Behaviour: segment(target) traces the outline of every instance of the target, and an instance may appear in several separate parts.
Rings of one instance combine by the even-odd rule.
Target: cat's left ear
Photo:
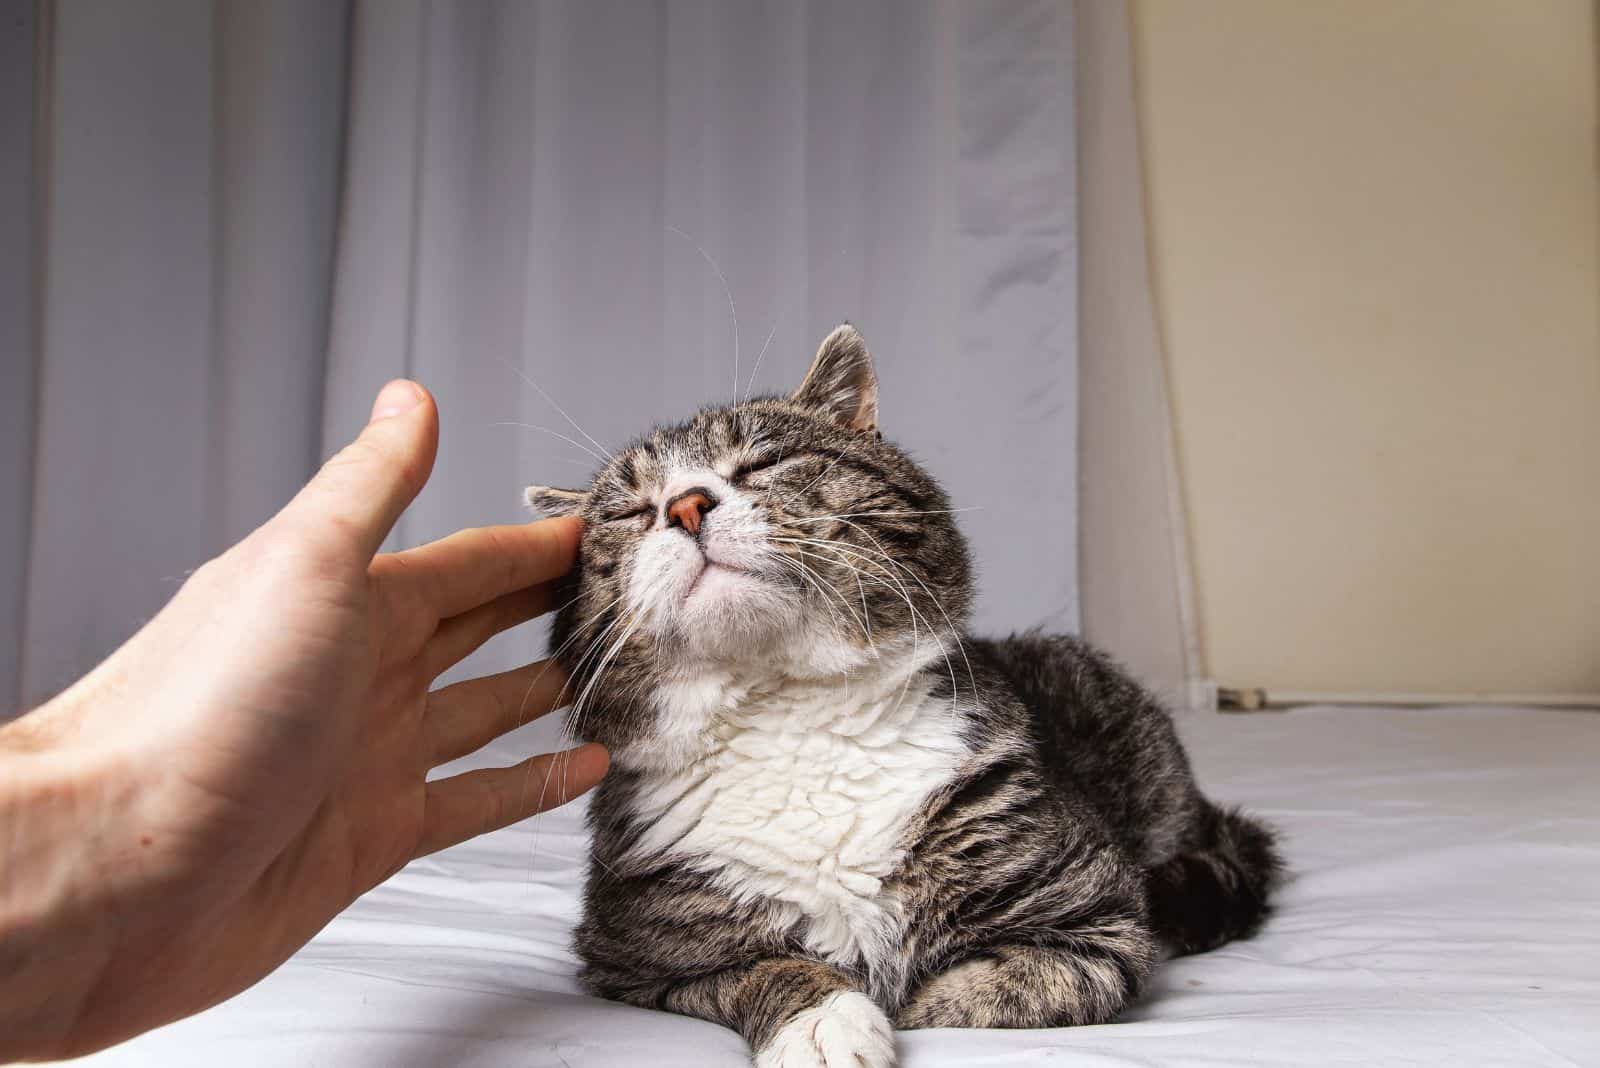
[[[824,339],[802,384],[792,397],[797,403],[822,410],[840,424],[857,431],[876,432],[878,417],[878,386],[870,354],[861,336],[852,325],[847,323],[838,327]]]
[[[526,488],[523,495],[524,503],[531,509],[550,517],[573,515],[581,509],[587,498],[587,494],[582,491],[534,485]]]

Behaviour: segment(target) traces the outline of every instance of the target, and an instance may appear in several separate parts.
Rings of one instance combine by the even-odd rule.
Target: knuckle
[[[325,471],[340,473],[347,471],[377,468],[397,473],[408,488],[417,488],[426,480],[426,461],[393,437],[389,427],[381,423],[369,428],[328,460],[324,467]]]

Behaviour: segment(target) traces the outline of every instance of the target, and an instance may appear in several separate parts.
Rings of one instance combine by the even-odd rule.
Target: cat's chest
[[[761,896],[779,904],[814,952],[841,963],[872,963],[897,947],[904,927],[898,904],[883,886],[900,865],[931,794],[952,778],[963,751],[949,703],[915,692],[897,706],[891,694],[877,706],[833,710],[784,707],[752,710],[717,726],[715,748],[679,773],[646,784],[645,806],[657,814],[639,848],[661,853],[715,877],[720,886],[742,897]]]

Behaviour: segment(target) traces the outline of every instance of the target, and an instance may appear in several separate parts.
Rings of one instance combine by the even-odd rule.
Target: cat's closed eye
[[[741,483],[749,476],[755,473],[775,467],[784,458],[780,455],[769,455],[765,456],[749,458],[734,467],[729,480],[736,483]]]
[[[652,505],[644,504],[630,510],[606,515],[602,517],[604,522],[623,522],[653,515],[655,510]]]

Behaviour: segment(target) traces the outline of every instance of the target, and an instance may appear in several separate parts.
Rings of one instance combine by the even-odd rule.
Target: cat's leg
[[[1151,923],[1164,943],[1180,954],[1205,952],[1233,939],[1253,936],[1270,911],[1269,893],[1281,880],[1283,865],[1270,829],[1235,810],[1222,809],[1204,800],[1183,851],[1146,873],[1146,889]]]
[[[639,982],[631,977],[612,987],[595,967],[587,970],[586,981],[593,987],[619,1000],[716,1021],[741,1033],[751,1045],[757,1068],[893,1068],[895,1063],[893,1027],[884,1012],[843,973],[823,963],[801,958],[768,958],[688,979]]]
[[[1138,991],[1153,964],[1157,946],[1153,933],[1139,925],[1131,925],[1119,931],[1089,934],[1050,944],[1004,944],[983,948],[920,984],[896,1017],[896,1026],[908,1029],[933,1027],[1032,1028],[1104,1023],[1114,1019]]]
[[[788,952],[791,914],[769,902],[735,900],[704,878],[682,869],[669,877],[618,875],[612,865],[602,880],[591,875],[586,914],[576,933],[575,946],[584,962],[579,978],[593,994],[635,1005],[695,1016],[737,1030],[749,1042],[760,1068],[894,1068],[893,1029],[886,1014],[866,995],[854,977],[819,960]]]

